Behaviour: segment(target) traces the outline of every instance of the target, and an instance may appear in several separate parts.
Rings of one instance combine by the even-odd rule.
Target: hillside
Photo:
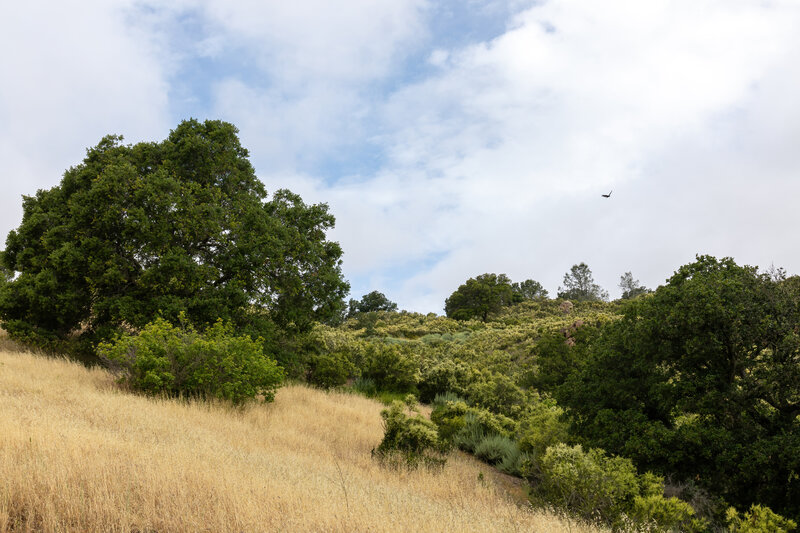
[[[207,403],[149,399],[120,391],[109,373],[67,361],[5,350],[0,356],[0,531],[540,531],[592,531],[574,523],[561,522],[552,516],[520,507],[502,490],[501,478],[488,467],[460,454],[452,456],[443,472],[385,470],[372,460],[369,452],[381,439],[380,403],[350,394],[324,392],[299,385],[280,389],[273,404],[253,405],[240,410]]]

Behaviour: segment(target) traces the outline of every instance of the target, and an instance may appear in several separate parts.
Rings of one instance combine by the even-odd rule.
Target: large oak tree
[[[335,221],[325,204],[308,205],[288,190],[278,190],[269,198],[238,139],[236,127],[223,121],[183,121],[163,142],[123,145],[121,136],[107,136],[87,152],[84,162],[66,171],[59,185],[23,199],[23,223],[8,235],[2,261],[17,277],[0,288],[0,318],[11,335],[41,342],[56,341],[80,333],[92,342],[123,329],[139,329],[159,315],[174,321],[183,310],[192,322],[202,326],[220,317],[257,334],[275,326],[303,331],[315,320],[324,320],[341,315],[348,287],[341,274],[341,247],[325,237]]]

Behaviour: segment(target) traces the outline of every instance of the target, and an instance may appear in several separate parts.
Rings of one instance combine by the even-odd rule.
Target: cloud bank
[[[0,85],[0,149],[3,157],[4,231],[17,225],[20,214],[18,195],[57,183],[59,174],[105,133],[120,132],[132,141],[163,138],[181,117],[220,118],[236,123],[258,173],[270,190],[287,186],[309,201],[327,201],[338,222],[331,236],[343,245],[345,275],[352,281],[354,298],[376,289],[409,310],[442,312],[445,298],[466,279],[485,272],[507,273],[513,280],[537,279],[554,294],[569,267],[584,260],[593,270],[596,281],[615,296],[620,274],[627,271],[652,288],[699,252],[733,257],[740,263],[781,266],[800,273],[800,253],[791,242],[800,217],[793,203],[800,189],[800,107],[795,96],[800,85],[799,5],[790,1],[596,2],[590,0],[429,2],[423,0],[341,3],[186,0],[79,4],[40,8],[33,4],[3,8],[0,43],[21,51],[0,59],[10,82]]]

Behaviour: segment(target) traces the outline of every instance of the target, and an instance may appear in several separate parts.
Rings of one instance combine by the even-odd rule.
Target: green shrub
[[[369,343],[364,351],[362,372],[363,376],[374,380],[378,388],[398,392],[412,391],[418,380],[418,365],[413,354],[409,349],[400,345],[379,343]]]
[[[111,343],[100,343],[98,353],[110,368],[121,375],[120,380],[132,388],[148,394],[165,394],[169,396],[212,397],[232,401],[235,405],[260,396],[266,401],[272,401],[276,390],[283,380],[283,369],[263,354],[261,340],[255,341],[246,336],[234,336],[231,327],[220,320],[201,334],[189,326],[179,328],[160,318],[146,326],[139,334],[124,334]]]
[[[517,461],[520,455],[520,451],[516,443],[508,437],[499,435],[487,435],[475,447],[474,454],[475,456],[492,465],[496,465],[505,461],[508,467]]]
[[[420,400],[423,402],[431,402],[437,396],[453,390],[457,384],[457,379],[455,375],[456,367],[454,361],[439,362],[424,364],[420,373],[420,378],[417,387],[420,394]]]
[[[452,440],[452,444],[458,448],[469,453],[474,453],[479,443],[485,438],[487,434],[484,428],[479,424],[475,423],[475,416],[464,416],[465,424],[463,428],[453,435]]]
[[[464,401],[446,401],[435,406],[431,414],[431,419],[438,427],[440,439],[454,445],[463,450],[473,453],[478,443],[489,435],[498,435],[510,438],[516,433],[516,422],[502,415],[495,414],[483,409],[468,406]]]
[[[656,525],[660,530],[684,532],[688,533],[701,532],[708,530],[708,523],[695,517],[695,512],[691,505],[675,497],[665,498],[662,494],[644,496],[635,496],[633,504],[633,510],[631,517],[637,522],[643,524],[647,523]]]
[[[408,468],[413,468],[421,464],[428,466],[443,466],[446,460],[443,454],[445,450],[439,438],[436,426],[419,412],[413,396],[409,395],[405,402],[395,401],[386,409],[381,412],[384,426],[384,437],[374,454],[384,461],[390,464],[395,464],[398,456]]]
[[[640,489],[636,471],[630,460],[621,457],[607,456],[603,450],[591,449],[586,453],[579,444],[571,447],[562,443],[548,448],[544,455],[537,461],[538,471],[533,485],[537,496],[551,504],[569,509],[587,520],[600,519],[609,523],[619,520],[625,512],[631,509]]]
[[[750,508],[742,517],[733,507],[728,509],[726,516],[730,532],[743,533],[781,533],[793,531],[797,528],[797,524],[793,521],[775,513],[768,507],[754,504]]]
[[[481,380],[475,381],[469,385],[466,394],[473,404],[480,406],[494,413],[498,413],[510,417],[516,417],[523,411],[527,399],[524,391],[508,376],[498,373],[494,373]]]
[[[366,378],[362,376],[355,379],[352,386],[355,391],[368,397],[376,396],[377,392],[377,387],[374,380],[370,378]]]
[[[553,400],[532,402],[528,412],[520,423],[519,447],[522,451],[537,456],[543,455],[548,447],[567,441],[568,437],[568,423],[562,419],[563,409],[556,405]]]
[[[435,406],[431,414],[431,421],[437,426],[440,439],[445,442],[452,442],[454,436],[463,430],[466,425],[465,416],[469,409],[467,405],[464,401],[440,401],[434,405]]]
[[[442,393],[436,394],[431,403],[435,406],[440,406],[444,405],[449,402],[460,402],[467,403],[465,400],[455,393],[449,391]]]
[[[340,352],[320,354],[311,358],[309,371],[307,375],[308,382],[316,386],[324,388],[331,388],[344,385],[350,377],[354,375],[357,371],[356,367],[352,364],[344,353]]]

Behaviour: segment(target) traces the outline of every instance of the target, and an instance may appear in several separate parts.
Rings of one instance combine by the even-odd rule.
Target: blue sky
[[[128,142],[162,140],[182,118],[220,118],[236,124],[258,174],[269,190],[288,187],[310,202],[327,202],[338,221],[330,235],[345,251],[343,269],[356,297],[377,289],[408,310],[442,312],[445,298],[468,278],[486,272],[506,273],[514,280],[537,279],[554,295],[570,266],[583,261],[594,271],[595,280],[615,297],[620,276],[627,271],[654,288],[699,253],[733,257],[740,263],[800,271],[800,249],[793,238],[800,223],[800,100],[800,3],[790,0],[693,0],[633,2],[621,0],[481,1],[377,0],[272,2],[260,0],[126,0],[29,1],[0,6],[0,188],[0,235],[16,227],[21,219],[21,195],[57,185],[64,170],[81,161],[85,149],[110,132],[124,135]]]

